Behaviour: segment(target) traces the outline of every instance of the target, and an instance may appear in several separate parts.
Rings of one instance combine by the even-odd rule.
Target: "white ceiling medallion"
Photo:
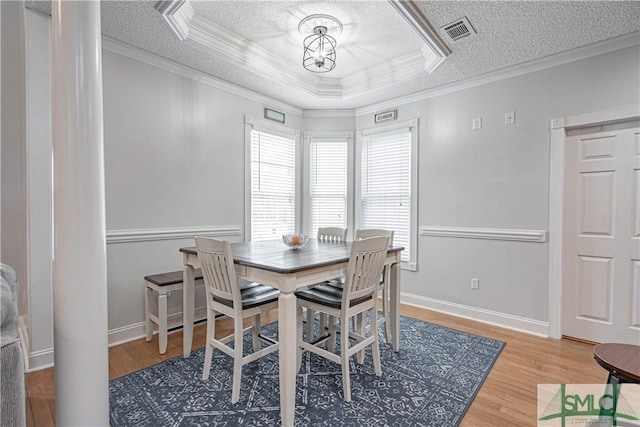
[[[323,77],[319,74],[310,74],[298,65],[284,59],[275,52],[269,51],[229,31],[217,24],[195,13],[189,0],[166,0],[157,2],[155,7],[178,39],[193,46],[229,61],[253,73],[319,98],[342,99],[363,95],[387,86],[419,77],[436,69],[451,52],[438,36],[414,2],[407,0],[387,0],[399,12],[425,43],[420,51],[404,55],[342,78]],[[297,29],[306,36],[313,34],[318,26],[327,28],[326,33],[336,38],[341,34],[343,28],[341,22],[328,15],[315,15],[316,21],[303,19]]]

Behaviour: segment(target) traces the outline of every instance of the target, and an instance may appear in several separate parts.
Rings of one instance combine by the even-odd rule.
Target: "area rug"
[[[503,342],[406,317],[401,317],[400,328],[401,351],[396,353],[387,345],[380,333],[382,377],[375,377],[370,349],[367,350],[364,365],[359,365],[352,357],[351,370],[352,402],[343,402],[341,367],[314,354],[305,353],[297,379],[295,426],[455,426],[459,424],[505,345]],[[209,380],[201,381],[204,349],[197,349],[189,358],[177,357],[110,381],[110,419],[112,427],[139,426],[280,426],[278,366],[278,352],[273,353],[243,367],[240,401],[231,405],[232,359],[219,351],[215,351]],[[278,325],[272,324],[263,329],[264,334],[275,337]],[[245,348],[251,348],[248,335],[245,340]]]

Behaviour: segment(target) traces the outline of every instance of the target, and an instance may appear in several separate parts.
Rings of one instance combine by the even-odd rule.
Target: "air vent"
[[[476,32],[471,25],[467,18],[463,17],[439,29],[449,37],[451,41],[457,41],[472,34],[475,34]]]

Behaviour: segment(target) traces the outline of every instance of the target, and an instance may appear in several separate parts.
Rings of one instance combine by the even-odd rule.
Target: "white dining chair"
[[[279,349],[278,342],[261,334],[260,315],[278,307],[279,290],[257,283],[245,283],[241,287],[236,275],[230,243],[203,237],[195,237],[196,247],[205,285],[207,304],[207,327],[206,346],[202,379],[206,381],[209,377],[214,349],[219,349],[233,358],[232,404],[239,401],[242,367],[247,364]],[[221,313],[233,319],[234,331],[232,335],[216,340],[215,333],[216,313]],[[243,339],[245,334],[252,332],[252,353],[243,357]],[[243,329],[243,319],[247,317],[252,317],[252,325]],[[261,342],[267,343],[266,347],[262,348]],[[227,344],[233,340],[233,348]]]
[[[382,309],[377,312],[382,316],[378,321],[378,324],[383,324],[384,328],[385,340],[387,344],[391,344],[390,321],[390,301],[389,288],[390,272],[388,268],[384,267],[380,282],[380,288],[382,303]],[[389,246],[393,246],[394,230],[368,228],[370,229],[356,229],[354,240],[360,240],[373,237],[387,237]],[[326,284],[339,287],[343,286],[344,280],[344,276],[340,279],[327,281]],[[335,347],[335,336],[328,344],[330,351]],[[336,319],[329,318],[327,322],[334,322]],[[360,322],[364,319],[358,318],[354,322]],[[365,327],[370,328],[370,324]]]
[[[340,243],[346,241],[348,229],[339,227],[319,227],[317,233],[317,240],[322,241]],[[312,310],[307,310],[306,327],[307,336],[309,337],[313,336],[313,331],[315,319],[317,314]],[[328,320],[327,316],[321,314],[319,317],[320,334],[327,328]]]
[[[387,344],[391,344],[390,321],[390,301],[389,288],[390,272],[389,268],[384,267],[379,289],[380,289],[382,300],[382,308],[379,312],[382,316],[382,320],[379,320],[378,323],[383,323],[384,327],[385,339]],[[374,237],[387,237],[388,241],[388,246],[393,246],[394,230],[380,229],[371,229],[357,229],[355,235],[355,240],[359,240]]]
[[[351,402],[351,392],[349,362],[351,356],[371,345],[375,375],[381,376],[381,369],[377,327],[377,297],[379,284],[386,257],[388,242],[387,237],[377,237],[353,242],[343,287],[336,287],[324,284],[296,292],[298,307],[297,337],[300,350],[312,352],[328,359],[342,366],[343,389],[344,401]],[[340,349],[339,355],[322,347],[327,340],[336,335],[336,322],[329,323],[329,335],[316,340],[304,341],[302,333],[302,308],[325,314],[339,319]],[[349,330],[349,318],[370,312],[371,328],[368,335],[362,327],[358,330]],[[300,352],[297,363],[301,362]]]
[[[346,241],[348,229],[339,227],[319,227],[317,233],[317,240],[336,242],[342,242]]]

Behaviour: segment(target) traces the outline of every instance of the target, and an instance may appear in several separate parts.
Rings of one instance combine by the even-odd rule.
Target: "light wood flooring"
[[[444,326],[504,341],[507,343],[463,420],[461,427],[492,426],[537,426],[537,384],[580,383],[606,383],[607,373],[593,359],[593,345],[576,341],[547,339],[538,337],[410,306],[402,305],[401,314]],[[109,348],[109,374],[112,379],[158,363],[163,360],[182,355],[182,331],[169,334],[167,354],[159,355],[157,334],[151,342],[145,342],[144,338]],[[28,426],[45,427],[54,425],[54,376],[52,368],[26,374],[28,397]],[[194,348],[204,347],[206,334],[205,325],[199,324],[194,331]],[[216,326],[218,334],[228,334],[232,325],[227,319]],[[273,316],[267,322],[277,319]]]

